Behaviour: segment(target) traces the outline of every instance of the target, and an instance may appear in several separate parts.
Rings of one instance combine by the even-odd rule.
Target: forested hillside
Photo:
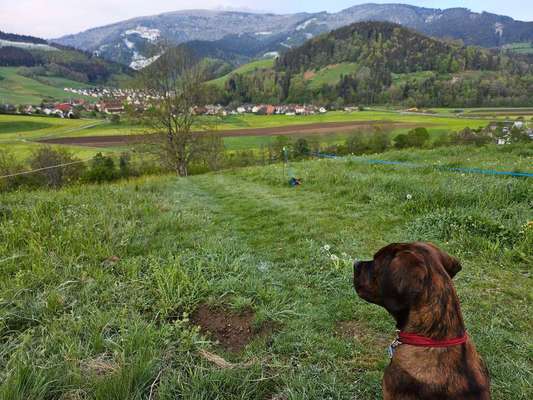
[[[92,54],[57,44],[49,44],[43,39],[0,32],[0,46],[0,67],[21,67],[19,73],[27,77],[50,76],[65,78],[83,83],[100,84],[107,83],[109,79],[118,74],[130,73],[129,68],[123,65],[105,60]]]
[[[533,64],[530,56],[513,54],[508,51],[497,51],[462,45],[460,43],[433,39],[395,24],[383,22],[363,22],[350,25],[310,40],[300,47],[288,51],[279,58],[274,69],[245,75],[235,74],[227,82],[222,95],[224,101],[262,101],[313,102],[347,104],[405,103],[427,106],[523,105],[531,105],[533,101]],[[316,77],[325,75],[324,70],[340,70],[339,75],[317,82]]]

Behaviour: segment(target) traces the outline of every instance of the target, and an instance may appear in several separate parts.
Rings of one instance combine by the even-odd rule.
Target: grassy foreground
[[[14,193],[0,197],[0,399],[177,399],[379,399],[382,372],[388,361],[384,350],[395,333],[392,321],[383,310],[357,299],[351,285],[351,259],[368,257],[390,241],[431,240],[461,259],[464,268],[455,279],[467,326],[492,374],[494,399],[530,399],[533,395],[532,335],[533,189],[531,180],[437,172],[431,169],[370,166],[355,161],[318,161],[293,164],[305,184],[295,190],[288,187],[280,165],[178,179],[173,176],[141,179],[112,185],[80,187],[54,192]],[[240,352],[226,351],[200,332],[188,318],[202,303],[222,307],[228,310],[253,312],[253,327],[270,326],[272,330],[256,337]],[[467,148],[386,153],[389,158],[432,163],[437,159],[451,163],[468,158],[471,164],[531,165],[533,147],[488,147],[474,154]],[[200,355],[202,348],[233,362],[233,368],[221,368]]]

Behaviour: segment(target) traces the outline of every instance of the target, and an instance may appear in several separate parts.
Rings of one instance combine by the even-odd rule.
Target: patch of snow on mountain
[[[124,32],[124,35],[139,35],[140,37],[152,42],[153,42],[160,38],[161,34],[160,30],[158,29],[153,29],[149,28],[139,25],[134,29],[130,29]]]
[[[135,44],[127,39],[128,38],[124,38],[124,43],[128,49],[133,49],[135,46]]]
[[[134,53],[132,57],[132,62],[130,63],[130,67],[135,70],[140,70],[148,66],[157,60],[160,56],[161,55],[152,56],[154,57],[147,58],[143,56],[136,51],[134,51]]]
[[[27,42],[17,42],[0,39],[0,47],[7,47],[7,46],[33,50],[55,51],[59,50],[57,48],[44,44],[38,44]]]
[[[268,52],[263,55],[264,58],[278,58],[280,54],[276,51],[270,51],[272,52]]]
[[[501,37],[503,36],[504,29],[504,25],[502,23],[497,22],[494,26],[495,30],[495,33]]]
[[[305,21],[296,27],[297,32],[298,31],[306,29],[312,22],[317,21],[317,18],[312,18],[310,19]]]
[[[270,31],[265,31],[263,32],[256,32],[255,35],[259,35],[264,36],[271,35],[274,33]]]
[[[313,34],[311,33],[305,33],[305,37],[308,39],[309,39],[313,38]]]

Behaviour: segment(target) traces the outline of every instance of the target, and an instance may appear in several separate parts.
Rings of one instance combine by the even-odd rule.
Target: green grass
[[[46,80],[48,84],[46,84],[34,79],[25,77],[17,74],[17,68],[11,67],[0,67],[0,76],[4,78],[0,80],[0,103],[19,104],[30,104],[37,105],[42,102],[44,98],[51,98],[59,101],[74,98],[83,98],[90,101],[93,98],[68,93],[63,90],[64,87],[86,87],[86,85],[73,81],[62,78],[46,77],[42,77],[41,80]]]
[[[354,74],[358,68],[358,64],[354,63],[339,63],[341,64],[331,65],[316,71],[306,73],[310,76],[307,78],[309,88],[313,89],[317,89],[321,88],[324,84],[333,85],[339,82],[341,76],[344,75]]]
[[[529,42],[525,42],[521,43],[515,43],[503,46],[505,49],[509,49],[513,52],[521,54],[533,54],[533,44]]]
[[[232,75],[239,74],[248,74],[254,72],[258,70],[271,69],[274,65],[274,59],[266,59],[262,60],[259,60],[248,63],[237,68],[228,74],[216,79],[209,81],[208,83],[222,88]]]
[[[533,229],[524,227],[532,218],[533,187],[529,180],[367,165],[356,161],[319,161],[295,163],[293,167],[305,183],[297,189],[288,188],[281,164],[178,179],[173,176],[140,179],[111,185],[78,187],[52,192],[20,192],[0,196],[0,398],[7,400],[67,398],[131,400],[148,398],[153,383],[158,399],[300,399],[380,399],[381,376],[388,361],[384,348],[394,335],[393,321],[382,309],[359,300],[351,287],[351,260],[369,257],[382,246],[393,241],[431,240],[459,258],[464,266],[455,281],[469,333],[490,368],[494,399],[530,399],[533,395],[531,286],[533,258]],[[255,324],[270,321],[276,328],[269,337],[257,337],[240,353],[226,353],[189,323],[186,315],[203,302],[238,309],[249,306],[255,311]],[[516,167],[531,166],[533,146],[488,147],[478,149],[457,147],[432,151],[388,152],[389,158],[431,163]],[[242,366],[234,369],[220,369],[197,355],[204,348]],[[336,334],[339,323],[348,321],[355,329],[354,336]],[[121,259],[115,264],[101,262],[112,255]],[[331,260],[330,253],[340,256],[339,262]],[[332,246],[329,254],[322,249],[325,244]]]

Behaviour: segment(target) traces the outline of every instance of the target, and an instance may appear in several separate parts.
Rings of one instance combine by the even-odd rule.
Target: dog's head
[[[377,252],[372,261],[359,261],[354,264],[354,287],[359,296],[366,301],[379,305],[387,309],[398,321],[405,317],[410,310],[434,297],[448,291],[452,286],[451,279],[462,269],[458,260],[450,256],[435,246],[429,243],[415,242],[417,243],[397,243],[386,246]]]

